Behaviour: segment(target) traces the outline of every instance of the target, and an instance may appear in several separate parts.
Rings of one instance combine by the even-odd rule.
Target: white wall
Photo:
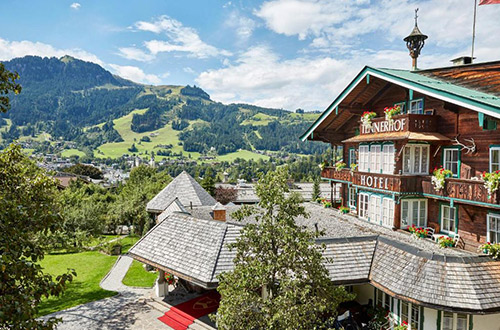
[[[474,315],[473,318],[473,330],[500,330],[500,314],[493,314],[489,315]]]
[[[437,330],[437,317],[438,313],[437,310],[428,308],[424,308],[424,319],[423,330]]]

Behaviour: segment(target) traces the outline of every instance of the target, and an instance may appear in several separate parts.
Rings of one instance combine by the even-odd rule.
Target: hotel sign
[[[396,175],[378,174],[372,173],[354,172],[353,175],[352,181],[354,185],[380,190],[390,191],[397,192],[401,191],[402,178]]]
[[[402,118],[398,118],[391,121],[385,120],[381,121],[373,120],[370,127],[362,124],[360,132],[362,134],[369,134],[382,133],[407,131],[408,118],[404,117]]]

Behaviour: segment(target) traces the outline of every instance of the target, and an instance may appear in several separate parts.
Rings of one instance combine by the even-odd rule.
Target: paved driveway
[[[139,329],[165,330],[172,329],[156,319],[165,313],[148,305],[146,302],[152,294],[152,290],[130,288],[122,284],[122,280],[126,273],[132,262],[131,258],[127,256],[121,256],[108,275],[101,283],[101,287],[107,290],[116,291],[120,293],[116,296],[81,305],[45,316],[45,318],[53,316],[64,319],[62,323],[57,328],[62,330],[113,329]]]

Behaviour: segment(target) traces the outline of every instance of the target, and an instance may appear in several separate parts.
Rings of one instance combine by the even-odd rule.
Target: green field
[[[66,149],[61,152],[61,156],[64,157],[78,156],[81,157],[85,156],[85,153],[77,149]]]
[[[91,252],[52,254],[46,255],[44,259],[40,263],[46,273],[56,276],[66,272],[68,268],[76,269],[77,277],[69,284],[67,289],[61,297],[51,297],[41,302],[39,310],[39,316],[44,315],[92,301],[98,300],[115,295],[117,292],[107,291],[101,288],[99,284],[102,279],[109,271],[115,262],[117,258],[116,256],[108,256],[96,251],[89,251]]]
[[[135,287],[142,287],[149,288],[153,286],[158,275],[156,272],[148,272],[144,269],[143,264],[135,260],[132,263],[132,264],[124,278],[122,282],[125,285]]]
[[[268,125],[271,121],[278,120],[278,117],[273,116],[262,113],[258,113],[253,116],[245,120],[240,124],[243,125],[264,126]]]
[[[94,154],[96,157],[103,158],[116,158],[120,157],[124,154],[132,154],[132,153],[127,150],[134,144],[138,150],[135,154],[146,158],[150,152],[160,150],[154,147],[159,144],[173,144],[172,150],[173,153],[183,152],[186,155],[190,154],[192,158],[197,159],[200,155],[199,153],[183,151],[182,146],[177,145],[180,141],[178,137],[179,131],[173,130],[170,123],[164,127],[155,131],[140,133],[133,132],[131,129],[131,123],[133,114],[142,114],[148,110],[146,109],[142,109],[140,110],[135,110],[127,115],[113,121],[114,127],[124,140],[123,142],[107,143],[98,147]],[[140,142],[141,137],[149,136],[152,142]],[[190,121],[190,124],[200,123],[202,121]],[[157,159],[160,159],[164,157],[158,156]]]
[[[249,159],[257,160],[262,159],[267,161],[270,157],[266,155],[264,155],[258,154],[251,151],[245,150],[239,150],[239,151],[219,156],[216,158],[220,161],[226,161],[231,162],[235,160],[237,158],[241,158],[245,160],[251,160]]]

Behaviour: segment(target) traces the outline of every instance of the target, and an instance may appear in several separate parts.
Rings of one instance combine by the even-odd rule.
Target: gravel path
[[[128,287],[122,284],[122,281],[132,263],[133,259],[127,256],[120,256],[115,264],[106,277],[102,280],[100,285],[103,289],[118,292],[116,296],[96,301],[81,305],[45,316],[44,318],[53,317],[62,318],[63,322],[57,328],[62,330],[103,329],[150,329],[154,330],[159,329],[172,329],[156,319],[164,313],[146,304],[146,300],[149,300],[152,293],[152,289],[144,289]]]

